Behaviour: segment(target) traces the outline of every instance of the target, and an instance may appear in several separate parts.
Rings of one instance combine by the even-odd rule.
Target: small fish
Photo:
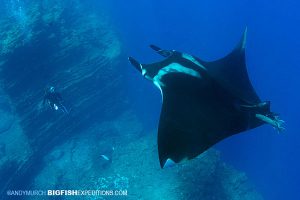
[[[100,155],[104,160],[109,161],[110,160],[106,155],[102,154],[103,155]]]

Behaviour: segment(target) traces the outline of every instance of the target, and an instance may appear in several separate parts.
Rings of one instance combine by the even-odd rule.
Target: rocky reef
[[[212,149],[194,160],[166,169],[160,169],[157,156],[156,137],[155,131],[146,130],[134,112],[129,107],[127,89],[123,86],[122,64],[127,61],[122,55],[122,45],[106,11],[99,6],[103,1],[57,0],[30,0],[10,1],[6,0],[0,14],[0,131],[0,184],[1,200],[9,197],[4,193],[9,189],[36,189],[40,190],[57,189],[83,189],[102,190],[108,189],[127,190],[129,194],[123,199],[201,199],[205,200],[216,199],[235,199],[258,200],[263,199],[249,182],[245,174],[237,171],[223,163],[218,152]],[[69,115],[55,112],[42,105],[44,88],[51,85],[55,86],[62,94],[66,105],[71,111]],[[106,199],[106,196],[89,197],[87,199]],[[59,199],[73,199],[67,196]],[[33,199],[24,195],[23,199]],[[40,199],[48,199],[45,195]]]
[[[13,176],[0,183],[1,192],[7,187],[24,188],[34,176],[34,171],[38,171],[42,164],[42,156],[65,139],[79,132],[92,124],[97,120],[108,119],[114,116],[113,111],[125,109],[125,103],[118,99],[126,99],[120,83],[121,73],[116,73],[119,69],[119,58],[121,54],[121,43],[112,27],[108,17],[104,10],[97,8],[90,3],[77,0],[51,1],[46,0],[40,1],[7,1],[3,4],[6,9],[1,13],[0,42],[0,85],[12,108],[12,112],[1,111],[1,131],[14,128],[21,128],[14,138],[21,143],[20,148],[28,145],[28,149],[13,160],[5,158],[1,159],[2,166],[0,171],[13,172]],[[72,112],[67,116],[47,109],[42,103],[45,88],[50,85],[56,87],[58,91],[62,93],[66,105]],[[1,143],[10,143],[9,134],[1,133]],[[2,154],[9,153],[7,144],[1,144]],[[111,94],[111,90],[119,91],[113,97]],[[12,124],[10,116],[15,117]],[[32,170],[33,164],[36,170]],[[21,135],[25,140],[21,140]],[[24,162],[21,167],[20,162]]]
[[[13,174],[17,172],[19,168],[21,168],[32,154],[32,150],[27,137],[19,123],[19,120],[15,114],[13,107],[8,96],[4,94],[4,92],[0,89],[0,173],[1,181],[4,187],[10,180],[13,176]]]
[[[165,169],[160,169],[157,155],[156,136],[154,132],[145,133],[137,117],[131,112],[127,112],[112,121],[106,121],[94,126],[88,130],[58,146],[54,150],[44,157],[45,166],[35,178],[33,186],[34,189],[64,188],[81,189],[106,190],[127,190],[127,196],[120,197],[94,196],[89,197],[88,199],[139,199],[150,200],[161,199],[165,200],[190,199],[216,200],[223,199],[233,200],[237,199],[252,200],[258,200],[263,199],[260,194],[256,192],[254,186],[250,184],[246,175],[225,164],[220,158],[220,153],[212,148],[200,156],[196,159]],[[102,158],[103,153],[110,159],[108,160]],[[65,197],[65,199],[72,199],[72,197]]]

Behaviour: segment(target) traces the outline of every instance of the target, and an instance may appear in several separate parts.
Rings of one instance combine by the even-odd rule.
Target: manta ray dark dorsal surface
[[[240,41],[234,50],[226,56],[218,60],[211,62],[207,62],[189,54],[180,52],[173,50],[164,50],[152,44],[150,47],[165,58],[164,60],[150,64],[141,64],[131,56],[129,60],[142,74],[146,78],[159,88],[163,99],[158,130],[158,147],[160,166],[164,167],[166,163],[174,162],[176,163],[196,157],[215,144],[229,136],[257,127],[267,122],[274,126],[278,123],[280,123],[270,110],[270,102],[262,102],[256,93],[249,79],[246,67],[245,54],[245,44],[247,31],[246,29]]]

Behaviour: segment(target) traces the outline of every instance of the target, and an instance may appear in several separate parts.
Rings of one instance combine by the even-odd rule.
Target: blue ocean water
[[[153,43],[162,47],[175,49],[187,52],[206,60],[213,60],[221,57],[230,52],[239,39],[244,29],[248,26],[248,34],[246,52],[249,76],[260,97],[265,100],[270,100],[272,104],[272,110],[279,113],[286,122],[286,131],[280,134],[267,125],[227,139],[215,146],[221,150],[223,159],[237,168],[247,173],[253,182],[266,199],[300,199],[299,191],[300,163],[297,158],[299,153],[299,124],[300,98],[299,91],[300,83],[299,79],[300,41],[298,37],[300,33],[300,15],[298,11],[300,3],[292,0],[284,1],[257,1],[237,0],[225,1],[219,0],[205,1],[134,1],[128,2],[115,0],[110,2],[110,8],[115,17],[115,21],[127,45],[128,53],[142,59],[147,62],[157,59],[147,47]],[[136,97],[137,109],[146,115],[144,121],[150,118],[151,125],[157,119],[160,106],[160,95],[152,85],[144,82],[132,69],[132,76],[128,82],[129,85],[139,83],[138,89],[134,89],[133,94],[137,90],[141,90],[148,95],[143,95]]]
[[[104,105],[110,101],[122,102],[122,94],[128,95],[128,103],[139,119],[147,130],[156,130],[161,106],[161,99],[160,92],[149,82],[144,80],[142,76],[126,61],[126,57],[131,55],[146,63],[155,61],[161,58],[148,48],[149,44],[155,44],[167,49],[174,49],[192,54],[209,61],[222,57],[231,51],[239,40],[244,30],[248,26],[248,34],[246,50],[248,72],[253,85],[261,98],[272,102],[272,110],[279,113],[282,119],[286,121],[286,131],[279,134],[268,125],[231,137],[217,144],[216,148],[220,150],[222,159],[228,164],[241,171],[245,172],[258,191],[266,199],[300,199],[298,191],[300,174],[299,175],[300,163],[297,159],[299,151],[299,125],[300,97],[298,93],[300,84],[299,78],[300,46],[300,26],[299,2],[290,0],[284,1],[253,1],[243,0],[183,1],[133,0],[129,2],[118,0],[105,0],[101,1],[91,0],[86,5],[83,16],[93,12],[105,12],[111,20],[111,28],[115,30],[122,43],[122,55],[120,59],[120,65],[113,74],[122,77],[122,86],[116,93],[99,86],[114,78],[102,76],[96,83],[87,81],[83,85],[75,84],[67,90],[63,90],[63,84],[60,85],[67,103],[76,108],[73,98],[83,98],[78,91],[85,90],[88,94],[96,92],[95,96],[91,95],[92,106],[83,104],[77,112],[75,108],[69,120],[63,118],[64,125],[56,125],[47,132],[54,133],[59,129],[58,139],[49,144],[40,152],[41,156],[54,146],[58,146],[65,140],[78,132],[88,128],[84,125],[91,121],[100,121],[113,118],[125,109],[123,104],[107,109]],[[31,62],[30,57],[39,51],[38,57],[45,57],[56,50],[55,39],[50,42],[40,41],[30,41],[32,30],[26,25],[29,17],[24,10],[28,1],[19,1],[6,1],[0,9],[0,17],[13,16],[14,22],[19,24],[24,34],[23,44],[38,45],[32,52],[21,50],[16,53],[19,57],[12,62],[11,66],[17,66],[18,71],[13,68],[7,71],[5,75],[25,80],[22,85],[6,89],[11,97],[19,100],[17,93],[25,93],[20,86],[34,90],[42,89],[47,84],[49,79],[58,85],[62,83],[68,84],[63,75],[55,76],[63,80],[50,79],[55,72],[54,63],[44,63],[39,59],[39,68],[44,67],[47,73],[41,73],[37,70],[27,71],[18,66]],[[36,145],[43,144],[43,138],[38,131],[32,131],[37,127],[43,127],[43,121],[57,122],[60,118],[49,111],[39,115],[39,120],[28,108],[20,106],[31,104],[27,102],[21,102],[16,110],[25,116],[28,130],[31,140],[37,139]],[[36,161],[30,164],[37,174],[45,163]],[[77,55],[72,55],[66,65],[76,64],[76,59],[80,57],[83,52],[79,51]],[[23,77],[24,73],[34,77],[39,84]],[[50,24],[47,30],[56,34],[56,26]],[[70,17],[64,24],[73,23],[74,19]],[[7,167],[7,173],[14,169],[13,165]],[[32,93],[33,99],[42,94]],[[27,184],[25,174],[23,182],[18,185]],[[66,126],[70,131],[61,132]],[[63,15],[72,16],[69,12]],[[84,113],[78,116],[79,110]],[[9,82],[9,86],[14,83]]]

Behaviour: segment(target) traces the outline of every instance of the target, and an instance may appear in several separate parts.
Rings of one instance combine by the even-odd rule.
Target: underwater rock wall
[[[13,107],[9,98],[0,88],[0,172],[1,182],[0,186],[3,188],[11,179],[13,174],[19,170],[24,165],[28,159],[32,154],[32,150],[29,144],[28,138],[24,133],[19,123],[19,120],[14,112]]]
[[[14,111],[15,123],[24,137],[17,140],[27,144],[32,153],[30,157],[24,158],[21,152],[18,159],[27,163],[14,170],[15,174],[11,180],[12,187],[24,188],[41,168],[43,155],[66,139],[76,134],[97,121],[112,118],[114,111],[123,109],[125,103],[119,99],[125,99],[120,80],[121,73],[117,73],[119,64],[119,57],[121,53],[121,44],[109,21],[109,17],[103,10],[93,9],[91,3],[78,0],[45,0],[41,1],[33,0],[8,1],[4,2],[6,14],[0,17],[0,79],[1,87],[10,100]],[[62,93],[66,107],[71,110],[69,115],[51,111],[42,105],[44,90],[49,85],[56,87],[58,91]],[[5,158],[7,166],[14,165],[9,159]],[[6,134],[0,134],[8,136],[3,141],[7,144],[11,138]],[[110,92],[114,89],[120,91],[112,96]],[[5,129],[6,123],[3,119],[0,125]],[[0,172],[6,170],[0,166]],[[1,186],[1,191],[6,190]],[[0,186],[4,185],[2,180]]]
[[[225,165],[220,159],[219,153],[214,150],[208,151],[198,158],[186,163],[178,165],[173,168],[161,170],[157,157],[156,134],[145,129],[132,111],[128,111],[126,92],[122,86],[121,43],[109,20],[109,16],[102,10],[91,9],[92,4],[87,1],[73,0],[30,0],[10,1],[5,1],[6,13],[5,17],[0,12],[0,80],[1,86],[0,117],[0,188],[1,194],[9,189],[128,189],[128,196],[124,199],[204,199],[234,199],[259,200],[263,198],[253,189],[245,175]],[[69,115],[53,112],[42,105],[45,86],[54,86],[61,92],[67,106],[71,111]]]

